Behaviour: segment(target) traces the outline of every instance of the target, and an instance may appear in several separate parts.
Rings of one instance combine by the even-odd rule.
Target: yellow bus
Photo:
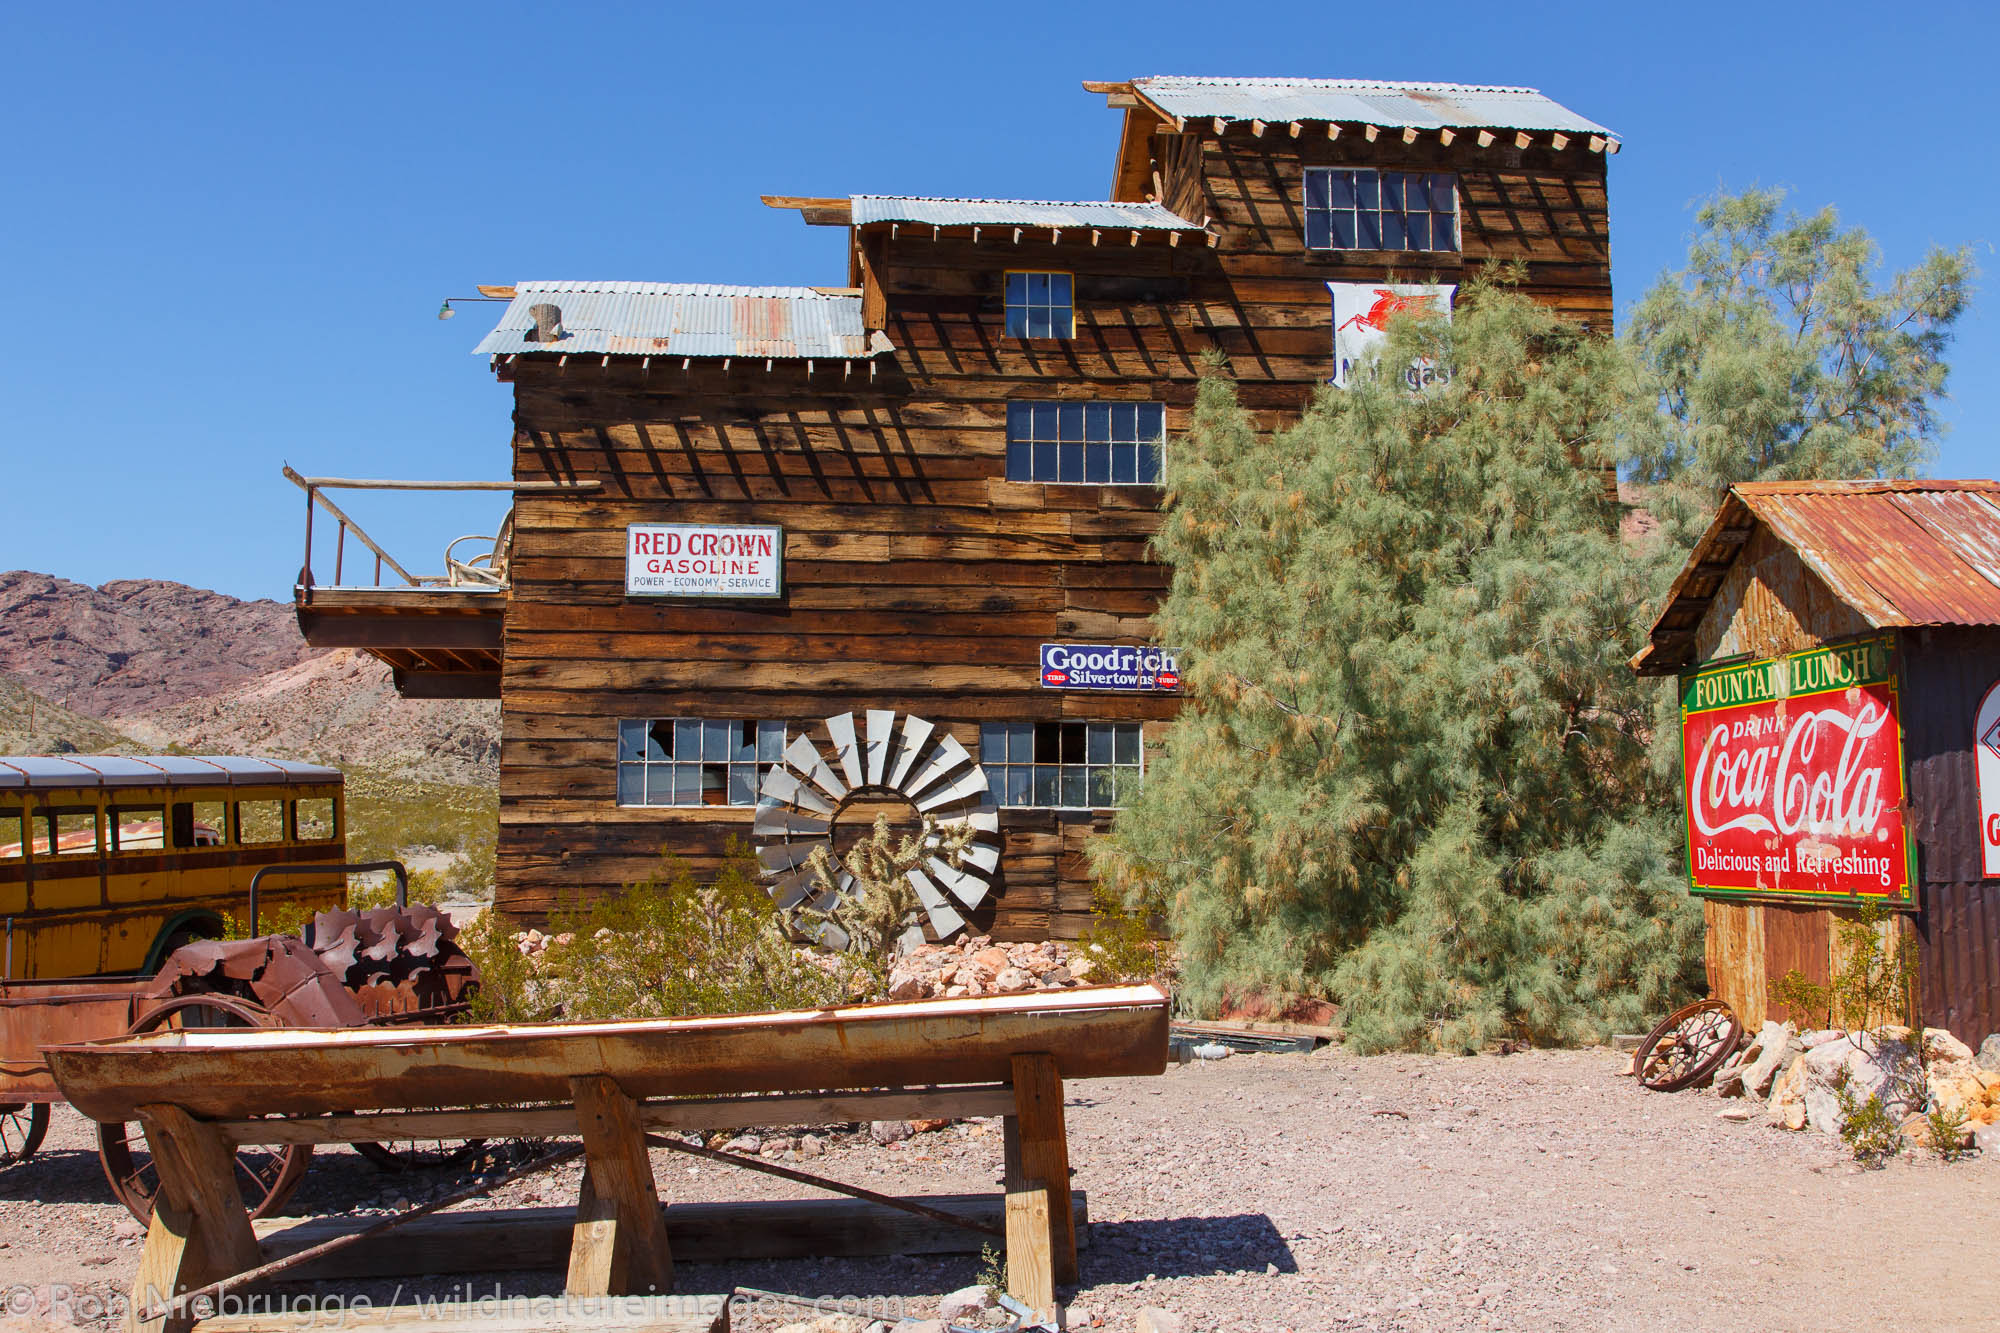
[[[4,980],[154,973],[167,954],[191,940],[222,935],[225,915],[245,917],[251,878],[266,866],[339,863],[345,860],[343,777],[336,769],[292,761],[234,756],[0,756],[0,926],[4,926]],[[295,904],[320,911],[345,905],[344,875],[281,876],[259,893],[273,906]]]

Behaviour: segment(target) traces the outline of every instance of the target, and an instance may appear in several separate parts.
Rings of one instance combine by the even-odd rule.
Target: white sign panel
[[[1983,876],[1989,878],[2000,877],[2000,683],[1996,683],[1984,696],[1976,715],[1974,737],[1980,812],[1980,835],[1983,854]]]
[[[1399,313],[1435,314],[1449,318],[1456,289],[1456,284],[1387,284],[1327,282],[1332,301],[1335,372],[1330,381],[1335,387],[1346,388],[1352,368],[1363,354],[1384,340],[1390,318]],[[1447,373],[1436,368],[1427,357],[1414,361],[1404,374],[1413,390],[1437,383]]]
[[[626,595],[713,598],[774,598],[782,595],[783,530],[775,526],[629,524],[626,543]]]

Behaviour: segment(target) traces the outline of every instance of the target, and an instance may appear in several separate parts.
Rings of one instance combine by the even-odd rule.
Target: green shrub
[[[1840,1137],[1857,1161],[1867,1166],[1879,1166],[1902,1151],[1904,1140],[1898,1120],[1888,1111],[1879,1094],[1871,1093],[1865,1101],[1858,1100],[1844,1079],[1835,1090],[1841,1117]]]
[[[820,1007],[874,995],[882,983],[879,961],[850,954],[821,954],[795,945],[761,884],[755,858],[732,839],[727,860],[711,881],[703,882],[679,859],[667,854],[649,878],[591,904],[558,912],[550,919],[545,947],[532,957],[523,954],[515,927],[491,910],[459,939],[482,971],[482,988],[473,1012],[479,1021],[517,1021],[556,1016],[568,1019],[652,1018]]]
[[[1101,885],[1094,888],[1091,921],[1078,940],[1076,951],[1090,955],[1092,982],[1143,981],[1163,975],[1161,945],[1150,924],[1147,910],[1130,908],[1113,892]]]

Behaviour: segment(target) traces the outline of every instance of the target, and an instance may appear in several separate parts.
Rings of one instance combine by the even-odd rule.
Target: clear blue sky
[[[434,318],[439,302],[483,284],[553,278],[827,284],[845,281],[841,234],[761,206],[759,193],[894,193],[1103,198],[1120,120],[1078,82],[1159,73],[1360,77],[1531,85],[1625,137],[1611,170],[1613,252],[1620,315],[1685,248],[1692,203],[1720,187],[1785,184],[1802,208],[1831,203],[1878,238],[1891,265],[1913,264],[1931,243],[1974,244],[1992,290],[2000,197],[1989,139],[1994,10],[1974,4],[1340,5],[1127,4],[630,6],[492,3],[10,6],[0,30],[8,54],[10,119],[0,240],[11,282],[1,380],[9,430],[0,489],[0,568],[29,567],[84,581],[162,576],[243,596],[286,597],[299,561],[303,499],[278,469],[356,476],[505,478],[510,399],[470,350],[499,306],[469,305],[450,323]],[[2000,474],[1997,293],[1981,296],[1961,331],[1937,476]],[[494,503],[361,499],[356,517],[428,568],[448,538],[492,523]]]

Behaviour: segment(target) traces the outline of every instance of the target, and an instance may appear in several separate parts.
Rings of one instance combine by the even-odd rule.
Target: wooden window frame
[[[724,810],[754,809],[758,801],[764,772],[782,761],[782,753],[792,736],[790,723],[777,718],[726,718],[672,715],[668,716],[618,719],[614,742],[614,799],[620,809],[686,810],[697,809]],[[637,727],[648,740],[655,728],[666,725],[670,737],[678,736],[678,726],[687,722],[702,727],[704,749],[708,727],[718,724],[752,728],[754,758],[745,760],[731,756],[713,758],[670,755],[656,759],[642,752],[636,757],[627,754],[627,727]],[[697,800],[680,800],[678,769],[699,769],[704,782]],[[752,777],[749,799],[737,802],[729,797],[735,770],[748,769]],[[663,771],[671,783],[672,800],[656,801],[650,799],[656,771]],[[708,770],[721,769],[720,801],[706,799]],[[626,779],[630,770],[636,770],[639,781],[638,801],[627,800]],[[765,757],[766,735],[769,728],[777,728],[775,754]]]
[[[1005,480],[1014,483],[1106,486],[1160,486],[1163,473],[1167,437],[1165,404],[1155,400],[1076,400],[1010,399],[1007,404]],[[1131,440],[1119,440],[1118,410],[1133,409],[1138,416],[1157,412],[1157,435],[1148,439],[1144,422],[1135,422]],[[1131,476],[1120,478],[1118,452],[1121,445],[1131,445]],[[1039,422],[1053,414],[1055,421],[1055,438],[1043,439]],[[1146,475],[1146,448],[1152,449],[1151,476]],[[1101,416],[1104,439],[1091,438]],[[1073,422],[1079,439],[1064,438]],[[1094,447],[1102,450],[1101,466],[1092,453]],[[1027,421],[1026,432],[1018,431],[1017,422]],[[1065,476],[1064,471],[1075,471],[1083,475]],[[1040,475],[1045,469],[1055,475]]]
[[[1310,255],[1462,255],[1463,199],[1460,173],[1456,171],[1436,171],[1412,168],[1323,165],[1303,167],[1301,175],[1301,206],[1302,236]],[[1360,244],[1359,219],[1361,212],[1371,212],[1379,216],[1386,212],[1380,206],[1380,180],[1386,175],[1435,177],[1448,176],[1452,184],[1452,246],[1400,247],[1368,246]],[[1357,204],[1347,209],[1319,208],[1310,202],[1310,182],[1314,173],[1369,173],[1377,178],[1377,207],[1365,211]],[[1357,218],[1356,245],[1342,246],[1334,239],[1329,221],[1329,245],[1317,246],[1311,244],[1311,215],[1323,211],[1331,217],[1334,213],[1351,213]],[[1441,214],[1433,207],[1423,210],[1430,221],[1435,241],[1435,221]],[[1407,219],[1409,210],[1399,208],[1398,213]]]
[[[1037,269],[1005,269],[1003,273],[1003,288],[1002,295],[1004,336],[1021,341],[1062,341],[1075,339],[1076,313],[1075,273],[1069,270]],[[1041,335],[1011,333],[1012,313],[1017,307],[1010,294],[1013,278],[1018,276],[1024,278],[1036,276],[1067,279],[1069,284],[1068,316],[1066,326],[1062,331]],[[1017,306],[1024,311],[1039,308],[1024,300]],[[1047,307],[1051,312],[1065,307],[1057,307],[1052,300]]]

